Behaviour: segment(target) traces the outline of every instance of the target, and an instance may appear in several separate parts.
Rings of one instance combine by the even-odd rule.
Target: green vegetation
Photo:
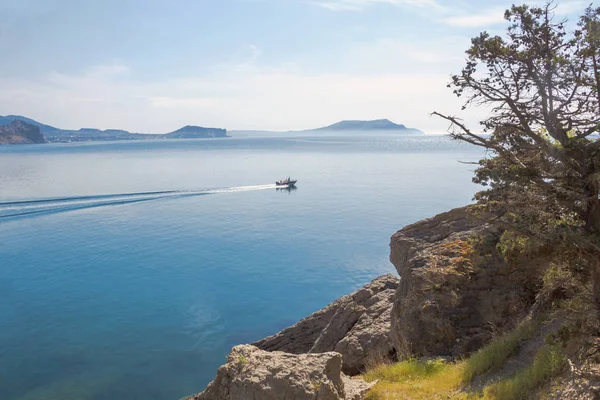
[[[566,21],[554,15],[556,4],[551,1],[541,7],[513,6],[504,14],[510,26],[502,37],[483,32],[472,40],[466,64],[460,73],[453,76],[450,85],[456,95],[464,100],[464,109],[472,105],[489,107],[491,113],[473,131],[458,117],[433,112],[450,123],[450,137],[490,150],[479,163],[473,181],[486,187],[476,195],[479,208],[494,215],[494,220],[503,232],[498,238],[473,237],[468,240],[449,243],[442,252],[431,256],[430,291],[441,290],[448,279],[457,280],[479,271],[481,262],[500,257],[515,267],[528,268],[550,265],[543,277],[543,289],[537,292],[535,313],[548,313],[562,322],[562,328],[546,337],[546,344],[535,342],[534,336],[541,335],[539,322],[525,321],[512,332],[492,342],[464,360],[455,362],[410,360],[378,367],[364,374],[365,379],[378,382],[370,392],[368,399],[490,399],[501,400],[533,398],[554,377],[563,372],[567,355],[586,361],[585,343],[597,331],[600,319],[600,135],[600,8],[588,7],[580,17],[576,29],[569,31]],[[498,381],[494,374],[507,374],[506,362],[517,354],[523,343],[529,339],[540,349],[527,366]],[[479,249],[495,240],[493,250],[483,254]],[[600,346],[588,345],[598,354]],[[535,259],[536,263],[521,262],[528,258]]]
[[[483,32],[472,40],[466,64],[460,73],[453,76],[449,86],[464,102],[463,109],[472,105],[488,107],[492,112],[472,131],[460,118],[436,112],[432,113],[450,122],[449,132],[452,137],[487,149],[486,158],[479,161],[473,181],[486,187],[475,196],[479,203],[498,214],[497,220],[506,230],[496,249],[509,262],[524,255],[552,260],[558,257],[582,260],[580,273],[588,282],[592,282],[598,320],[600,312],[600,137],[600,8],[588,7],[580,17],[575,29],[554,14],[556,4],[550,1],[541,7],[513,6],[504,13],[509,25],[503,36]],[[480,135],[481,130],[489,135]]]
[[[237,359],[237,365],[241,368],[243,368],[248,362],[248,358],[242,355],[239,355]]]
[[[410,360],[393,364],[380,366],[366,373],[363,378],[368,381],[379,380],[367,395],[366,400],[393,400],[449,399],[468,399],[467,395],[460,392],[462,365],[458,364],[451,364],[441,360],[421,361]]]
[[[500,369],[507,359],[518,351],[523,341],[530,338],[534,334],[538,324],[530,320],[524,322],[512,332],[492,342],[475,353],[464,362],[464,368],[462,374],[462,383],[466,384],[471,382],[475,376]]]
[[[489,375],[501,369],[507,360],[517,352],[522,342],[532,337],[541,325],[527,320],[512,332],[492,342],[465,360],[452,363],[439,359],[426,361],[410,360],[388,365],[381,365],[365,373],[362,377],[367,381],[379,381],[367,396],[368,400],[409,400],[443,399],[466,400],[470,399],[491,400],[505,400],[531,398],[532,394],[546,385],[550,379],[563,371],[566,359],[559,345],[544,346],[540,348],[531,365],[527,366],[508,378],[488,384],[480,391],[471,389],[469,385],[475,377]]]
[[[484,392],[484,398],[499,400],[507,400],[531,398],[531,396],[551,378],[558,375],[564,368],[566,364],[566,359],[559,346],[550,347],[544,346],[538,351],[532,364],[528,367],[521,370],[513,376],[500,381],[487,387]]]
[[[403,362],[387,365],[381,365],[366,373],[364,377],[367,381],[382,380],[390,382],[404,382],[417,379],[429,378],[438,374],[444,370],[448,365],[441,359],[422,361],[412,359]]]

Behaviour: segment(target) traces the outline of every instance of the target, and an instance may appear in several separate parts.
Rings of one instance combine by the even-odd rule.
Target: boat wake
[[[222,188],[187,190],[177,190],[112,194],[89,196],[80,196],[53,198],[30,199],[13,201],[0,202],[0,220],[4,220],[73,211],[93,208],[124,205],[152,201],[185,197],[228,193],[245,192],[277,188],[273,183],[268,185],[258,185]]]

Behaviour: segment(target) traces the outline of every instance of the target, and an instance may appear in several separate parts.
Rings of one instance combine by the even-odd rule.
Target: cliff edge
[[[8,125],[0,126],[0,144],[22,144],[45,143],[46,141],[41,132],[39,127],[27,123],[19,120],[14,120]]]
[[[395,348],[400,352],[413,356],[445,355],[454,357],[468,355],[490,341],[496,332],[502,332],[515,326],[527,313],[533,304],[542,284],[541,276],[548,263],[541,260],[528,261],[528,268],[521,268],[519,262],[508,262],[496,252],[503,231],[489,222],[494,216],[476,212],[473,207],[462,207],[405,227],[392,236],[390,246],[390,260],[402,278],[400,286],[393,300],[391,323],[391,335]]]
[[[505,231],[493,223],[496,217],[475,206],[455,209],[405,227],[392,236],[390,244],[390,260],[402,279],[389,274],[377,278],[360,289],[339,299],[280,332],[249,345],[235,347],[213,382],[193,399],[228,400],[248,398],[259,399],[363,399],[367,391],[377,398],[373,391],[390,393],[396,381],[387,382],[388,373],[384,371],[382,387],[376,384],[364,371],[378,371],[393,362],[415,358],[451,360],[449,364],[435,364],[440,371],[451,371],[458,381],[446,383],[454,394],[480,393],[484,390],[498,390],[498,379],[505,379],[538,357],[538,351],[555,351],[543,343],[561,335],[565,324],[559,315],[558,321],[548,318],[558,296],[577,292],[576,286],[557,276],[550,261],[539,258],[507,257],[502,251]],[[557,363],[551,374],[560,373],[563,364]],[[592,379],[589,388],[600,381]]]

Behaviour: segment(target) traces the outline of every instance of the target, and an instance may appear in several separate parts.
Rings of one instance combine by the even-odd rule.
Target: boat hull
[[[294,186],[296,184],[297,180],[291,180],[293,181],[285,182],[275,182],[276,186],[282,187],[283,186]]]

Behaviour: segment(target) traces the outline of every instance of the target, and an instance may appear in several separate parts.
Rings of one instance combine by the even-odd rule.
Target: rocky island
[[[172,138],[176,139],[181,138],[214,138],[227,137],[227,132],[225,129],[211,128],[207,128],[196,126],[191,126],[189,125],[184,127],[170,133],[164,135],[165,138]]]
[[[328,126],[310,130],[316,132],[322,131],[343,132],[383,132],[392,133],[415,134],[425,134],[421,131],[414,128],[409,128],[402,124],[397,124],[387,119],[380,119],[376,120],[346,120],[338,122]]]
[[[595,357],[584,357],[571,346],[583,345],[583,338],[594,338],[579,319],[579,333],[569,338],[561,338],[573,323],[557,304],[585,297],[585,292],[569,279],[558,279],[552,262],[543,258],[507,257],[502,252],[505,229],[492,223],[493,216],[474,205],[453,210],[405,227],[391,237],[390,259],[401,279],[393,275],[384,275],[280,332],[251,344],[233,347],[225,365],[218,369],[216,377],[201,394],[190,397],[195,400],[290,399],[315,399],[322,400],[399,399],[442,398],[501,398],[490,395],[504,381],[537,363],[539,356],[560,342],[564,349],[560,357],[572,363],[572,369],[566,368],[563,362],[536,385],[537,392],[552,393],[551,398],[596,399],[600,394],[600,342],[586,342],[585,351]],[[404,390],[413,390],[405,384],[396,392],[395,381],[386,382],[394,366],[419,365],[440,368],[440,380],[458,383],[445,395],[442,391],[431,393],[432,397],[404,396]],[[416,382],[416,387],[426,386],[426,382]],[[557,385],[550,386],[550,376]]]

